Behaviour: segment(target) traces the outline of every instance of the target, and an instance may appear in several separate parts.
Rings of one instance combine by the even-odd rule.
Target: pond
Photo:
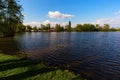
[[[34,60],[41,60],[45,61],[48,65],[57,66],[58,66],[64,69],[69,67],[69,69],[76,73],[81,75],[91,80],[120,80],[120,32],[62,32],[58,33],[54,32],[25,32],[27,33],[18,34],[17,33],[15,37],[1,38],[0,39],[0,52],[4,53],[5,54],[15,54],[23,52],[27,53],[29,58],[33,59]]]

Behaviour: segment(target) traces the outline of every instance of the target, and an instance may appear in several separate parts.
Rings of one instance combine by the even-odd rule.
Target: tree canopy
[[[0,36],[2,34],[4,36],[13,36],[16,31],[16,29],[17,29],[19,28],[15,26],[18,26],[18,23],[19,25],[22,24],[23,18],[23,16],[21,12],[22,11],[22,7],[19,3],[18,5],[19,1],[17,0],[0,0]]]

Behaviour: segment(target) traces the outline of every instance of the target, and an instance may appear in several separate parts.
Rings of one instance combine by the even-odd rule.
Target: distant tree
[[[56,32],[60,32],[61,30],[60,24],[56,24],[55,26],[55,30]]]
[[[100,27],[99,24],[96,24],[95,27],[98,28]]]
[[[68,25],[65,26],[65,30],[69,32],[71,31],[71,21],[69,21]]]
[[[100,26],[101,25],[97,24],[94,26],[96,27],[96,31],[100,31]]]
[[[40,26],[38,29],[39,30],[41,30]]]
[[[48,30],[52,27],[51,26],[50,23],[46,24],[46,30]]]
[[[82,30],[85,31],[96,31],[96,29],[95,25],[91,24],[84,24]]]
[[[45,25],[41,24],[41,29],[42,31],[45,30]]]
[[[118,31],[120,31],[120,27],[119,27],[115,29]]]
[[[103,31],[109,31],[110,26],[108,25],[110,24],[104,24],[103,28],[102,26]]]
[[[35,26],[31,29],[34,30],[35,32],[38,31],[37,27]]]
[[[64,31],[64,27],[62,25],[60,28],[60,31]]]
[[[103,31],[102,27],[100,26],[98,30],[101,31]]]
[[[26,27],[26,31],[27,31],[31,32],[32,28],[30,25],[27,25]]]
[[[77,32],[84,31],[82,30],[83,28],[82,24],[77,24],[75,28],[75,31],[79,31]]]
[[[117,29],[115,28],[110,28],[109,31],[117,31]]]

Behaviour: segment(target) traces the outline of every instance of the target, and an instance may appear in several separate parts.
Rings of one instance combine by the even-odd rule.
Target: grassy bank
[[[41,62],[33,62],[30,60],[26,59],[23,57],[17,57],[8,55],[0,54],[0,80],[85,80],[79,77],[81,76],[77,76],[67,70],[62,70],[54,68],[49,67],[45,65]]]

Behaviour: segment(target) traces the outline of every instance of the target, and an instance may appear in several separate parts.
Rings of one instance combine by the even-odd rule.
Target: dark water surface
[[[62,68],[68,68],[76,73],[80,74],[92,80],[120,80],[120,33],[118,32],[71,32],[73,33],[65,32],[60,33],[50,32],[52,33],[32,32],[33,33],[25,32],[27,33],[19,34],[18,34],[14,37],[4,38],[0,38],[0,52],[2,52],[6,54],[15,54],[19,52],[24,52],[28,54],[28,57],[34,60],[44,60],[47,64],[55,66],[58,66]]]

